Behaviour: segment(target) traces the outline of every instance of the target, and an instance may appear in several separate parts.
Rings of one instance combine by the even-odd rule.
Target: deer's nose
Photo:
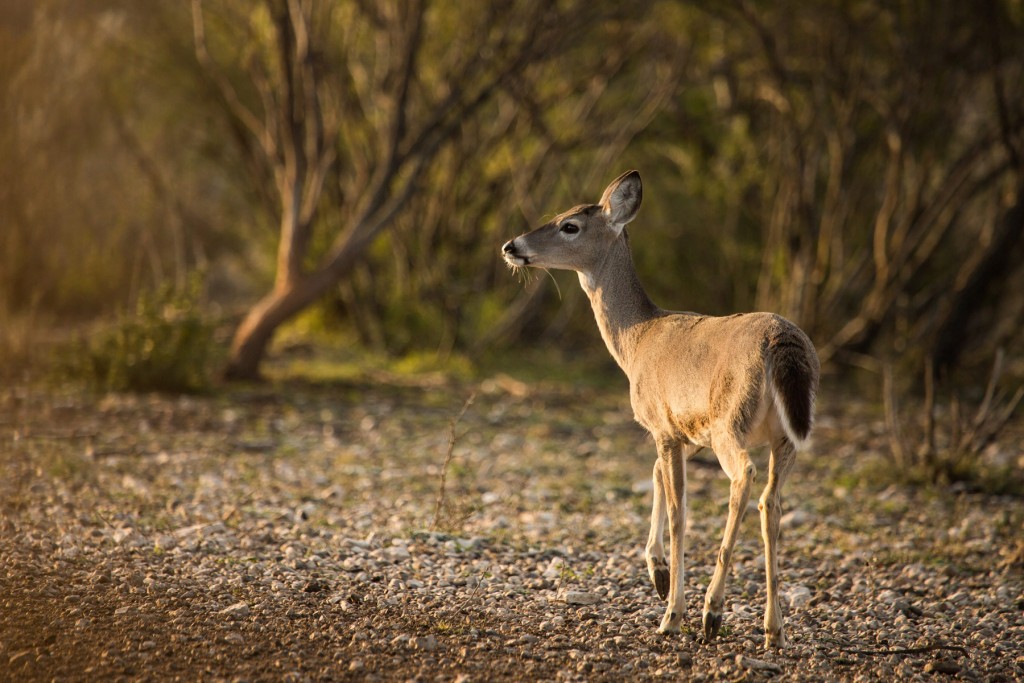
[[[514,251],[514,240],[509,240],[503,245],[502,250],[503,254],[508,254]]]

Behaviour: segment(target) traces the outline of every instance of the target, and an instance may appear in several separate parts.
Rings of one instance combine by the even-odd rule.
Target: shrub
[[[901,420],[895,393],[891,366],[886,366],[883,375],[883,402],[890,447],[896,474],[905,481],[944,485],[959,482],[994,493],[1024,492],[1024,484],[1013,466],[988,463],[985,457],[986,449],[997,440],[1024,396],[1024,386],[1012,393],[997,389],[1003,374],[1005,358],[1003,351],[998,349],[985,393],[972,415],[957,395],[952,395],[945,410],[941,410],[936,398],[934,368],[930,361],[926,365],[924,378],[925,390],[924,403],[916,411],[912,409],[904,414],[910,419]]]
[[[66,365],[72,374],[103,390],[143,392],[155,391],[177,393],[199,392],[208,388],[213,364],[214,326],[200,308],[201,280],[194,276],[182,291],[175,291],[173,286],[166,284],[140,295],[134,316],[125,316],[114,326],[93,335]]]

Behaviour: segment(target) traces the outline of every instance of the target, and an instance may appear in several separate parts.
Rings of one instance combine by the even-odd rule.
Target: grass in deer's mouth
[[[510,269],[515,273],[517,277],[524,285],[532,282],[534,275],[533,273],[534,269],[542,270],[551,280],[555,287],[559,300],[561,300],[562,296],[559,284],[548,268],[538,267],[531,268],[524,264],[516,264],[506,259],[506,263]]]

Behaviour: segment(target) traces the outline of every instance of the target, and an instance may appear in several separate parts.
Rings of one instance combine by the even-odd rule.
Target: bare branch
[[[907,467],[909,463],[907,453],[899,420],[895,394],[892,364],[887,362],[883,368],[883,402],[886,425],[891,449],[896,462],[902,467]]]
[[[192,0],[193,32],[196,58],[206,75],[213,82],[232,115],[248,130],[259,143],[267,156],[272,158],[276,153],[272,134],[255,113],[243,104],[236,90],[212,57],[209,51],[206,39],[202,0]]]
[[[924,453],[921,460],[926,460],[934,458],[936,453],[935,440],[935,369],[933,360],[930,356],[925,363],[925,402],[924,406],[925,416],[925,428]]]
[[[422,43],[422,29],[424,10],[424,2],[416,1],[411,8],[405,24],[400,27],[402,34],[397,40],[403,47],[396,69],[398,83],[392,96],[392,108],[390,122],[383,137],[383,162],[378,165],[373,182],[373,189],[369,192],[365,212],[372,212],[384,202],[392,180],[411,153],[402,153],[401,149],[405,140],[408,123],[408,113],[410,85],[414,75],[419,51]]]

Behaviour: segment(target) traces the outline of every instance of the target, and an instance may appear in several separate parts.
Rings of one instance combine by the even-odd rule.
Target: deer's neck
[[[592,272],[579,272],[579,279],[590,300],[600,332],[611,354],[628,376],[635,356],[637,343],[651,320],[660,316],[662,312],[649,298],[638,279],[625,235],[613,243],[604,261]]]

